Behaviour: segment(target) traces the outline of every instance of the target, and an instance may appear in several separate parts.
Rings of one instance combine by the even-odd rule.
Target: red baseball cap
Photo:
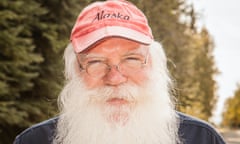
[[[72,30],[71,37],[70,39],[73,45],[75,52],[78,53],[88,48],[97,42],[105,38],[110,37],[121,37],[142,43],[148,45],[153,41],[152,31],[148,24],[147,18],[145,16],[136,6],[131,3],[124,0],[109,0],[102,2],[97,2],[93,3],[82,10],[82,11],[78,17],[76,22]]]

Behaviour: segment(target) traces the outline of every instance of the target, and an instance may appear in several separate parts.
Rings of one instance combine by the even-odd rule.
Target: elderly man
[[[88,6],[81,12],[71,33],[71,42],[65,50],[65,71],[67,82],[59,97],[59,104],[61,112],[59,116],[36,125],[22,132],[15,140],[14,144],[225,144],[220,135],[210,126],[204,122],[175,111],[173,102],[170,94],[171,80],[169,77],[166,65],[166,58],[163,49],[160,44],[153,39],[152,33],[145,16],[135,5],[123,0],[110,0],[103,2],[96,2]]]

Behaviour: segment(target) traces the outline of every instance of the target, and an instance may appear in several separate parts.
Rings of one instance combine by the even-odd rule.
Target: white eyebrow
[[[104,55],[100,54],[92,53],[88,54],[80,54],[78,55],[80,60],[84,60],[88,58],[105,58]]]
[[[135,54],[139,54],[146,55],[148,53],[149,49],[149,47],[145,45],[140,45],[140,47],[136,49],[128,51],[128,52],[123,55]],[[89,53],[87,54],[79,54],[80,58],[81,59],[92,58],[96,57],[97,58],[105,58],[105,56],[101,54],[93,53]]]
[[[91,53],[90,54],[86,54],[85,58],[94,57],[103,57],[105,56],[101,54]]]
[[[145,45],[140,45],[140,47],[134,50],[129,51],[124,55],[133,54],[139,54],[146,55],[148,53],[149,49],[149,47]]]

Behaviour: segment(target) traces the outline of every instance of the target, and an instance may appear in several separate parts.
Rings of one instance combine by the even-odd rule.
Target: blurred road
[[[220,132],[224,138],[227,144],[240,144],[240,128],[239,130],[235,130],[225,129],[224,130],[220,130]]]

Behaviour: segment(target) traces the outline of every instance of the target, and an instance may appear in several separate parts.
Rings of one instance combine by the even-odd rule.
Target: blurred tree
[[[192,101],[185,102],[185,106],[180,109],[185,112],[196,116],[202,119],[207,120],[212,116],[212,112],[215,107],[216,102],[217,98],[215,93],[216,89],[216,81],[214,80],[214,76],[219,72],[215,66],[213,54],[213,49],[214,45],[212,40],[207,31],[204,27],[200,33],[194,34],[192,34],[191,41],[191,48],[194,49],[194,57],[193,62],[192,60],[194,70],[192,74],[191,85],[193,88],[193,93],[192,91],[190,95],[187,96],[191,96],[192,100]]]
[[[240,84],[238,84],[237,87],[236,91],[235,91],[233,96],[227,99],[227,102],[226,100],[224,110],[223,114],[223,118],[222,125],[227,127],[236,128],[240,128]]]
[[[0,0],[0,26],[1,30],[0,35],[0,45],[1,49],[0,54],[0,61],[1,65],[0,70],[0,108],[0,135],[1,139],[0,144],[12,143],[14,137],[21,131],[32,124],[43,120],[53,116],[57,110],[56,103],[56,98],[62,86],[63,80],[63,67],[62,54],[65,47],[68,42],[68,38],[71,31],[71,28],[81,8],[80,2],[76,0],[46,1],[48,0],[20,0],[16,1],[12,0]]]
[[[31,0],[21,1],[15,1],[1,0],[0,3],[0,45],[1,49],[0,54],[0,119],[0,135],[1,139],[0,143],[3,144],[10,143],[9,139],[13,137],[15,127],[21,126],[25,127],[31,123],[27,118],[33,113],[39,113],[38,110],[33,107],[24,99],[22,99],[24,95],[22,94],[31,90],[35,86],[33,80],[40,76],[38,63],[42,63],[44,59],[41,54],[37,54],[35,51],[36,46],[33,39],[32,28],[35,26],[43,24],[38,20],[38,16],[46,14],[48,12],[43,8],[41,8],[39,4]],[[26,1],[28,5],[25,4]]]
[[[19,1],[17,2],[8,2],[4,0],[0,2],[0,7],[8,7],[8,9],[0,10],[0,27],[1,29],[0,34],[1,42],[0,40],[1,51],[0,56],[1,54],[0,61],[1,65],[0,70],[1,79],[0,83],[1,87],[0,96],[1,94],[1,99],[9,99],[10,96],[13,99],[20,96],[20,93],[26,91],[30,89],[34,86],[32,79],[36,78],[40,74],[36,71],[37,69],[36,64],[42,62],[43,60],[42,56],[34,52],[35,46],[32,39],[31,26],[34,25],[36,19],[34,17],[30,17],[26,14],[30,13],[37,16],[45,13],[44,9],[39,9],[36,2],[31,2],[31,7],[26,10],[24,9],[20,9],[21,5],[24,3]],[[39,11],[38,13],[34,13],[35,9]]]

